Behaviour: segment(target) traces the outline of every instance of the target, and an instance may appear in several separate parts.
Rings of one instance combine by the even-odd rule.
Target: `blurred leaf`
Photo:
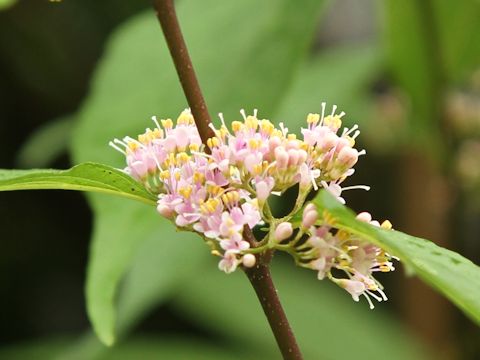
[[[32,359],[39,360],[51,360],[69,346],[71,340],[67,338],[55,338],[53,339],[46,339],[29,342],[24,342],[2,347],[0,349],[0,358],[3,360],[28,360]]]
[[[18,1],[16,0],[0,0],[0,11],[5,10],[6,10],[12,6]]]
[[[227,348],[223,348],[205,341],[200,341],[197,339],[185,337],[170,337],[164,338],[143,336],[134,338],[126,342],[112,348],[108,348],[106,352],[95,359],[102,360],[134,360],[139,359],[143,360],[156,359],[203,359],[207,360],[224,359],[243,359],[252,358],[245,355],[245,351],[234,354]],[[71,341],[70,339],[45,339],[47,340],[12,345],[0,349],[0,359],[5,360],[50,360],[55,358],[58,353],[68,346]],[[77,359],[88,360],[92,360],[91,356]]]
[[[435,8],[436,21],[438,25],[445,64],[445,69],[449,76],[454,81],[464,81],[472,72],[480,67],[480,37],[477,32],[480,26],[480,1],[465,1],[449,0],[447,1],[438,1],[434,2]]]
[[[98,192],[112,194],[132,199],[155,206],[155,196],[150,193],[140,184],[130,176],[119,170],[105,165],[93,163],[84,163],[66,170],[40,169],[36,170],[10,170],[0,169],[0,191],[24,190],[45,189],[54,189],[88,191]]]
[[[294,267],[293,260],[286,264],[275,263],[272,270],[278,292],[300,347],[306,359],[342,359],[352,357],[359,360],[376,358],[380,354],[388,354],[389,359],[422,359],[423,355],[415,341],[407,336],[404,330],[378,309],[371,312],[366,304],[354,303],[344,291],[329,283],[318,281],[312,272],[308,278],[300,269]],[[227,275],[210,266],[201,270],[201,276],[193,276],[189,282],[184,284],[175,304],[200,324],[210,327],[231,338],[240,347],[245,345],[261,349],[256,358],[274,359],[280,356],[272,334],[258,301],[246,277],[240,271]]]
[[[217,345],[211,344],[194,339],[187,339],[167,337],[161,338],[155,337],[134,338],[125,343],[113,348],[100,358],[100,360],[127,360],[140,359],[144,360],[173,359],[219,360],[238,359],[247,358],[243,356],[238,357],[232,354],[230,350],[221,348]]]
[[[390,69],[397,83],[408,95],[411,106],[411,111],[409,124],[410,130],[409,140],[421,142],[423,146],[427,145],[433,146],[438,139],[440,102],[443,86],[443,80],[441,52],[437,30],[434,23],[433,5],[434,1],[426,0],[388,0],[380,3],[385,7],[386,16],[385,27],[385,40]]]
[[[301,7],[287,0],[273,0],[262,2],[250,1],[221,3],[211,0],[201,2],[185,0],[178,5],[179,17],[202,85],[211,110],[232,113],[242,107],[261,106],[266,112],[273,111],[291,78],[291,74],[305,54],[314,30],[316,19],[324,1],[306,0]],[[80,113],[78,126],[73,137],[73,155],[78,162],[87,159],[110,163],[118,162],[120,157],[104,145],[113,137],[139,133],[149,123],[143,120],[162,110],[162,117],[171,117],[187,106],[159,27],[151,11],[128,22],[115,33],[95,77],[92,92]],[[103,341],[112,343],[115,316],[114,301],[117,286],[143,239],[152,236],[160,236],[174,227],[166,222],[162,223],[156,213],[130,204],[121,204],[113,199],[100,199],[93,197],[93,206],[97,216],[87,281],[87,307],[95,329]],[[181,263],[188,248],[169,253],[172,262]],[[154,283],[159,272],[166,271],[160,264],[157,272],[147,278]],[[236,25],[241,18],[246,20],[240,31]],[[143,294],[139,293],[137,302],[141,307]],[[171,241],[176,239],[163,237],[164,241]]]
[[[371,100],[368,93],[368,87],[378,74],[381,67],[382,61],[378,48],[370,45],[362,46],[352,46],[329,49],[304,63],[299,70],[278,111],[277,118],[286,123],[290,131],[299,132],[300,127],[305,124],[307,114],[313,112],[319,112],[321,108],[321,102],[325,101],[329,107],[336,103],[339,108],[347,113],[347,121],[368,125],[368,118],[372,111],[371,106]]]
[[[335,227],[346,230],[368,241],[381,247],[391,254],[399,257],[403,263],[408,266],[425,282],[438,290],[460,308],[475,321],[480,324],[480,267],[455,252],[442,248],[429,241],[392,230],[387,230],[370,225],[356,219],[354,213],[340,203],[326,191],[320,191],[314,201],[320,208],[328,211],[335,219]]]
[[[30,136],[22,147],[17,157],[16,161],[19,167],[24,168],[43,168],[48,166],[61,154],[66,150],[70,141],[70,137],[73,127],[73,120],[71,116],[66,116],[48,123],[35,132]]]

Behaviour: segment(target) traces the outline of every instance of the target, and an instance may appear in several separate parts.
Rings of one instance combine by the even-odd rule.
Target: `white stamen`
[[[366,290],[366,294],[367,293],[374,298],[379,302],[383,301],[381,300],[383,299],[379,296],[375,294],[371,291],[370,290]]]
[[[366,151],[367,150],[363,149],[362,150],[358,152],[358,156],[365,155],[366,155]]]
[[[241,109],[240,112],[242,116],[244,119],[245,121],[247,117],[244,109]]]
[[[152,120],[155,124],[157,129],[161,129],[161,128],[158,121],[156,116],[152,116],[151,118]]]
[[[125,151],[128,147],[128,144],[125,142],[118,139],[114,139],[113,142],[116,144],[118,144],[124,147],[125,147]]]
[[[378,290],[377,288],[377,293],[378,291],[381,295],[384,301],[387,301],[388,299],[386,295],[383,290],[379,288]]]
[[[286,137],[288,132],[288,128],[285,127],[282,121],[281,123],[280,121],[279,126],[282,132],[283,136],[285,136]]]
[[[322,102],[321,105],[322,110],[321,115],[321,117],[319,125],[322,126],[325,114],[326,104],[326,102]]]
[[[370,298],[367,294],[364,293],[363,295],[365,296],[369,304],[370,309],[373,310],[374,308],[374,306]]]
[[[344,135],[348,135],[354,131],[358,129],[358,125],[356,124],[354,124],[351,129],[344,128],[344,130],[342,134],[342,136]]]
[[[337,105],[334,104],[332,108],[331,116],[334,116],[337,109]]]
[[[253,114],[256,119],[258,113],[258,109],[254,109]]]
[[[226,126],[224,118],[223,113],[218,113],[218,117],[220,118],[222,125],[226,128],[228,127]]]
[[[128,136],[123,139],[123,140],[127,142],[133,142],[140,146],[140,147],[145,148],[146,148],[146,146],[137,140],[132,138]]]
[[[111,147],[125,155],[126,155],[126,151],[122,149],[116,145],[115,144],[114,142],[110,141],[109,143],[109,147],[110,145]]]
[[[370,186],[364,185],[354,185],[352,186],[344,187],[343,186],[342,191],[356,189],[362,189],[368,191],[370,190]]]

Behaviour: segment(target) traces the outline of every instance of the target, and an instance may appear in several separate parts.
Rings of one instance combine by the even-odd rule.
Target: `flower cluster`
[[[328,215],[317,227],[318,219],[318,214],[313,204],[308,204],[303,211],[302,223],[301,227],[307,235],[307,240],[296,249],[301,266],[318,271],[318,279],[322,280],[326,276],[335,283],[349,292],[354,300],[358,302],[360,294],[365,296],[371,308],[374,308],[370,296],[378,301],[387,300],[383,287],[372,275],[377,272],[389,272],[395,269],[392,262],[393,257],[380,248],[357,237],[345,230],[336,230],[328,220]],[[381,224],[372,218],[369,213],[364,212],[357,215],[357,219],[385,229],[391,229],[391,223],[387,220]],[[347,278],[337,278],[332,275],[332,269],[336,269],[345,274]]]
[[[342,183],[355,172],[353,167],[364,152],[355,149],[355,140],[359,133],[357,125],[341,130],[344,113],[336,114],[336,105],[328,115],[324,103],[321,114],[308,114],[306,128],[302,129],[302,139],[297,139],[281,122],[278,127],[266,119],[258,119],[256,109],[251,116],[241,110],[242,121],[233,121],[228,127],[220,113],[220,128],[211,127],[215,135],[202,145],[191,111],[187,109],[180,114],[175,125],[171,119],[158,120],[154,117],[155,129],[148,129],[136,139],[126,137],[122,140],[115,139],[110,145],[125,154],[127,163],[126,172],[145,185],[147,189],[158,196],[158,212],[181,228],[199,233],[211,248],[213,254],[221,257],[219,268],[228,274],[239,266],[250,267],[255,266],[256,254],[272,249],[293,251],[299,264],[318,271],[320,278],[327,277],[351,293],[355,301],[362,294],[376,298],[375,291],[384,297],[381,287],[370,275],[379,269],[393,269],[388,255],[378,248],[351,237],[324,224],[319,226],[321,220],[312,205],[305,206],[305,200],[310,191],[324,187],[343,204],[342,191],[355,188],[370,189],[363,185],[342,187]],[[280,220],[273,217],[267,200],[272,194],[278,196],[293,186],[298,187],[297,200],[290,214]],[[252,229],[261,224],[266,235],[259,241],[245,240],[244,229]],[[330,273],[335,268],[348,273],[349,279],[336,279]],[[304,218],[300,226],[288,221],[303,210]],[[295,232],[295,239],[288,241]]]

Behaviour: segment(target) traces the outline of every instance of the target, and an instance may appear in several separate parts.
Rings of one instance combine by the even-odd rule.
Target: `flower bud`
[[[280,242],[286,239],[292,235],[293,231],[292,224],[288,222],[281,222],[277,227],[274,234],[275,238],[278,242]]]
[[[311,211],[304,211],[302,221],[302,226],[307,229],[314,225],[318,218],[318,212],[314,209],[309,210]]]
[[[163,216],[166,218],[172,218],[172,217],[174,213],[169,207],[163,204],[159,204],[157,207],[157,211]]]
[[[269,196],[271,191],[271,187],[267,184],[267,182],[262,180],[262,181],[257,182],[255,185],[257,196],[257,198],[261,205],[268,197]]]
[[[344,146],[340,151],[337,158],[337,161],[346,167],[350,168],[351,167],[358,161],[358,152],[357,150],[350,147],[349,147]]]
[[[254,266],[256,262],[256,257],[252,254],[245,254],[242,259],[242,262],[245,267],[250,268]]]
[[[361,220],[359,221],[370,223],[372,221],[372,217],[370,213],[366,212],[360,212],[356,217],[356,219]]]
[[[287,166],[289,160],[289,156],[288,154],[283,147],[277,147],[275,150],[275,157],[277,164],[277,168],[280,169],[285,169]]]
[[[291,166],[296,166],[298,163],[299,158],[299,154],[297,150],[293,149],[289,149],[291,150],[288,150],[288,165]]]

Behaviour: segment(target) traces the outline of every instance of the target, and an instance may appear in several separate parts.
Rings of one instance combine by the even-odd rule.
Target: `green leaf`
[[[0,11],[9,9],[11,7],[18,1],[16,0],[0,0]]]
[[[437,35],[437,30],[434,23],[433,1],[413,0],[398,1],[394,0],[388,0],[380,3],[384,8],[386,16],[384,38],[391,73],[396,81],[409,98],[411,109],[409,116],[410,144],[412,140],[422,145],[422,150],[427,145],[438,145],[439,131],[438,121],[440,117],[438,102],[444,87],[441,58],[441,49]]]
[[[323,1],[312,0],[304,1],[301,7],[288,0],[272,0],[261,2],[252,0],[226,3],[213,0],[203,1],[184,0],[178,4],[178,13],[199,79],[212,114],[221,110],[229,117],[243,107],[250,109],[257,105],[263,114],[273,113],[290,81],[293,72],[307,51]],[[73,154],[76,161],[92,160],[114,164],[121,162],[121,157],[105,145],[111,138],[137,134],[150,124],[150,115],[157,114],[166,117],[174,117],[187,106],[159,26],[152,10],[124,24],[112,37],[93,81],[92,92],[80,112],[73,138]],[[94,328],[104,342],[112,342],[115,316],[114,300],[119,283],[131,263],[144,238],[163,235],[170,224],[161,225],[157,214],[130,204],[121,204],[114,199],[101,199],[91,197],[96,217],[96,225],[87,280],[88,295],[87,306]],[[181,264],[184,257],[183,251],[172,251],[170,260]],[[175,276],[159,263],[158,271]],[[143,293],[138,293],[137,305],[141,307]],[[234,25],[244,21],[241,31]],[[161,241],[175,241],[166,236]],[[156,277],[156,272],[148,277]]]
[[[72,117],[66,116],[52,121],[48,123],[35,132],[30,136],[22,147],[18,155],[16,161],[19,167],[24,168],[43,168],[48,166],[63,152],[67,150],[74,122]]]
[[[369,310],[367,305],[353,302],[350,296],[341,289],[327,281],[320,282],[316,278],[316,274],[295,267],[291,259],[275,259],[272,270],[277,290],[305,359],[341,359],[353,357],[359,360],[376,358],[380,354],[388,354],[390,360],[413,359],[425,359],[418,345],[397,322],[382,312],[380,303],[374,311]],[[256,296],[245,275],[239,271],[229,275],[224,274],[213,267],[209,266],[198,271],[202,276],[193,276],[188,283],[185,283],[174,304],[189,315],[189,319],[231,338],[233,343],[241,347],[247,344],[258,351],[256,358],[263,359],[274,359],[280,357],[275,341]],[[285,264],[276,260],[288,260]]]
[[[480,61],[480,38],[478,35],[478,29],[480,26],[480,1],[466,1],[446,0],[432,2],[435,12],[435,18],[438,29],[438,35],[440,39],[445,70],[449,78],[455,82],[464,81],[474,70],[478,69]],[[451,30],[456,28],[456,32]]]
[[[346,230],[368,241],[381,247],[391,254],[399,257],[403,263],[415,272],[425,282],[435,288],[449,299],[480,325],[480,267],[455,252],[443,248],[427,240],[408,235],[398,231],[382,229],[357,220],[353,212],[341,204],[326,191],[321,191],[313,201],[321,210],[325,210],[335,218],[335,227]]]
[[[67,170],[39,169],[29,170],[10,170],[0,169],[0,191],[48,189],[76,190],[81,191],[88,191],[112,194],[136,200],[151,205],[155,205],[155,196],[147,191],[143,186],[136,181],[130,176],[119,170],[106,165],[91,163],[84,163]]]

